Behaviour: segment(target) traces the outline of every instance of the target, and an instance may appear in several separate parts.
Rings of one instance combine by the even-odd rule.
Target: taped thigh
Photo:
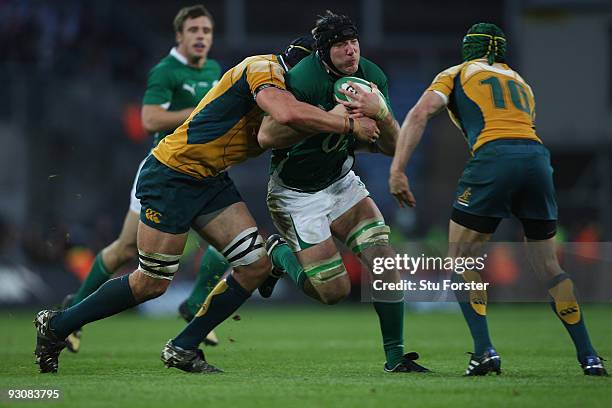
[[[169,255],[157,253],[146,252],[139,249],[139,265],[138,269],[144,274],[155,279],[159,279],[172,280],[179,266],[179,262],[181,255]]]
[[[240,232],[222,251],[223,255],[231,265],[233,267],[249,265],[255,262],[266,255],[266,251],[264,247],[264,243],[262,237],[259,235],[256,227],[252,227]]]
[[[340,254],[337,253],[330,258],[308,264],[304,268],[304,272],[308,277],[313,286],[318,286],[329,282],[342,276],[347,275],[347,273]]]
[[[384,219],[380,218],[370,218],[362,221],[349,232],[348,237],[345,243],[350,250],[357,255],[365,249],[374,246],[384,246],[389,244],[389,240],[390,228],[385,223]]]

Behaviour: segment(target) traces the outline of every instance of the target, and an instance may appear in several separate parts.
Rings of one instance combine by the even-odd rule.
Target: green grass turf
[[[126,313],[86,327],[81,351],[77,356],[63,351],[60,361],[60,372],[56,375],[40,375],[33,363],[34,331],[32,324],[33,313],[10,314],[3,312],[0,318],[0,389],[19,388],[60,389],[63,395],[59,402],[8,402],[3,398],[0,405],[72,407],[158,407],[259,406],[263,407],[336,406],[416,406],[462,407],[499,406],[609,407],[612,396],[612,378],[592,378],[584,376],[576,363],[570,339],[547,305],[492,306],[489,315],[493,340],[503,359],[503,375],[464,379],[461,375],[469,358],[463,353],[472,347],[460,312],[407,313],[405,327],[407,351],[416,350],[422,355],[420,362],[436,372],[431,374],[387,374],[382,371],[383,357],[375,313],[367,304],[356,307],[309,307],[295,308],[277,304],[276,307],[249,307],[240,312],[241,320],[228,320],[217,330],[222,342],[219,347],[206,349],[209,361],[225,370],[225,374],[202,376],[164,369],[159,359],[160,350],[166,340],[176,334],[183,325],[178,319],[149,319]],[[592,338],[601,356],[612,356],[612,305],[585,307]]]

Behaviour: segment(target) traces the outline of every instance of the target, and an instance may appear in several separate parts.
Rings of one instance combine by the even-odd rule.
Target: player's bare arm
[[[400,128],[398,123],[391,112],[388,112],[384,119],[377,121],[379,127],[381,132],[381,136],[376,144],[376,146],[380,152],[391,157],[395,151]]]
[[[301,140],[305,137],[302,133],[288,126],[282,125],[269,116],[265,116],[260,127],[258,134],[258,142],[261,148],[265,149],[278,148],[285,148],[293,145]]]
[[[285,148],[291,146],[308,137],[314,134],[313,132],[309,134],[300,132],[288,126],[282,125],[269,116],[265,116],[258,133],[258,142],[262,148],[266,149],[275,148]],[[329,113],[343,117],[349,114],[343,105],[339,104],[329,111]],[[359,142],[365,145],[374,145],[368,142]]]
[[[169,111],[158,105],[142,105],[141,117],[144,129],[150,133],[160,132],[174,130],[184,122],[189,116],[193,110],[193,108],[188,108],[176,111]]]
[[[300,133],[292,133],[285,130],[277,133],[264,132],[258,139],[261,146],[265,148],[288,146],[293,144],[313,133],[325,133],[354,134],[358,139],[373,142],[377,140],[380,134],[379,129],[375,121],[365,117],[355,119],[326,112],[316,107],[299,101],[289,92],[273,87],[268,87],[257,93],[257,103],[261,109],[265,111],[280,125],[287,126]],[[276,136],[281,140],[275,140]]]
[[[429,119],[439,113],[446,105],[446,100],[438,94],[432,91],[426,91],[421,97],[415,106],[410,110],[405,119],[399,132],[398,142],[390,169],[389,186],[391,194],[396,198],[400,207],[408,206],[411,207],[416,207],[416,200],[410,188],[408,179],[405,173],[405,168],[409,160],[420,141],[425,128]]]

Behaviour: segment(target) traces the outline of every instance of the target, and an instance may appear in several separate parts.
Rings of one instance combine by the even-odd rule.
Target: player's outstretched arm
[[[280,125],[287,126],[298,132],[294,134],[285,131],[284,136],[294,137],[290,140],[275,140],[276,134],[263,134],[258,139],[261,146],[267,148],[291,145],[308,136],[315,133],[326,133],[353,134],[359,139],[371,142],[376,141],[380,133],[375,121],[368,118],[359,118],[355,119],[326,112],[314,106],[298,101],[290,92],[273,87],[269,87],[257,92],[256,101],[260,108],[266,112]]]
[[[405,168],[410,158],[420,141],[425,128],[429,119],[439,113],[446,105],[446,100],[439,95],[432,91],[426,91],[421,97],[415,106],[410,110],[405,119],[400,130],[396,149],[390,170],[389,183],[390,192],[396,199],[401,208],[404,204],[413,207],[417,204],[413,194],[410,189],[408,179],[405,173]]]
[[[160,132],[173,130],[180,126],[189,116],[193,110],[193,108],[188,108],[177,111],[168,111],[159,105],[148,105],[146,104],[142,106],[141,117],[144,129],[150,133]]]

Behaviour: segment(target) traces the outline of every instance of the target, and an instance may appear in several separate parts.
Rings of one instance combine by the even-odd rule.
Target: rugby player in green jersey
[[[375,258],[395,257],[395,252],[389,245],[389,228],[365,186],[352,170],[355,158],[354,152],[361,148],[393,155],[399,126],[389,106],[387,78],[381,69],[366,58],[361,57],[357,27],[348,17],[328,12],[317,20],[313,33],[316,43],[316,53],[304,59],[287,74],[287,86],[297,99],[329,111],[339,103],[334,98],[334,83],[341,77],[354,75],[376,85],[385,97],[387,106],[383,106],[375,92],[359,92],[355,95],[347,93],[352,101],[343,103],[353,115],[364,115],[376,120],[382,135],[375,145],[360,145],[352,135],[328,133],[315,134],[292,146],[291,131],[276,124],[272,118],[265,119],[259,134],[260,143],[266,147],[276,147],[273,151],[267,201],[272,218],[283,238],[277,237],[277,247],[272,252],[272,262],[280,268],[295,253],[302,267],[285,270],[293,281],[308,295],[325,304],[335,304],[347,297],[350,291],[350,280],[337,247],[334,238],[344,243],[371,272]],[[371,300],[378,315],[386,360],[384,370],[388,372],[427,372],[428,370],[416,363],[417,353],[404,353],[403,327],[404,307],[402,290],[375,294]],[[384,279],[390,282],[398,282],[400,278],[398,270],[385,271]],[[269,292],[274,283],[274,276],[265,281]]]
[[[476,257],[495,231],[502,218],[516,216],[523,226],[528,258],[537,273],[547,284],[553,310],[568,331],[575,346],[577,358],[585,375],[602,376],[608,375],[601,360],[591,343],[580,306],[575,295],[572,279],[560,266],[556,253],[557,208],[550,155],[535,131],[535,101],[531,88],[520,75],[505,63],[506,37],[501,28],[489,23],[478,23],[471,27],[464,38],[462,47],[463,63],[447,69],[438,75],[406,117],[401,129],[397,147],[390,171],[389,184],[390,190],[400,205],[414,207],[416,202],[404,170],[412,154],[419,143],[429,119],[446,109],[463,133],[472,155],[460,179],[449,227],[449,257]],[[501,360],[490,339],[487,322],[487,291],[456,291],[457,297],[474,342],[474,351],[465,372],[467,376],[486,375],[491,372],[501,373]],[[453,275],[453,279],[459,283],[482,282],[480,273],[473,270]]]
[[[222,253],[232,267],[232,271],[214,287],[195,316],[178,336],[167,343],[160,354],[164,365],[195,373],[213,373],[221,371],[207,362],[199,345],[208,333],[234,313],[269,276],[273,267],[268,254],[271,249],[259,235],[256,223],[227,172],[229,167],[260,155],[264,150],[258,143],[257,136],[265,112],[280,123],[301,131],[304,137],[320,132],[352,134],[367,143],[374,143],[381,134],[375,120],[365,117],[357,118],[330,113],[297,100],[286,88],[284,73],[304,56],[301,38],[296,40],[280,55],[271,54],[250,56],[226,72],[219,81],[198,104],[187,120],[154,148],[141,169],[136,188],[136,196],[142,204],[137,237],[139,267],[128,275],[108,280],[96,291],[81,302],[63,311],[43,310],[37,313],[34,323],[37,331],[36,360],[42,374],[58,372],[60,352],[66,347],[65,338],[76,329],[90,323],[113,315],[164,294],[179,268],[179,263],[190,227]]]
[[[150,71],[142,107],[142,121],[145,129],[153,135],[153,147],[187,119],[195,106],[218,81],[221,75],[221,69],[218,62],[207,57],[213,43],[214,20],[209,11],[202,4],[180,9],[174,20],[174,27],[177,46]],[[97,254],[93,266],[76,294],[67,296],[63,303],[66,308],[77,304],[96,290],[130,260],[136,259],[137,255],[136,241],[138,222],[141,207],[140,202],[136,197],[136,181],[144,160],[139,167],[133,184],[129,209],[125,217],[122,229],[117,239]],[[186,321],[190,321],[200,307],[203,301],[230,265],[217,250],[210,245],[202,257],[198,277],[191,294],[179,307],[179,312]],[[76,353],[80,349],[81,329],[71,334],[67,339],[68,349]],[[212,331],[203,342],[213,346],[219,342]]]

